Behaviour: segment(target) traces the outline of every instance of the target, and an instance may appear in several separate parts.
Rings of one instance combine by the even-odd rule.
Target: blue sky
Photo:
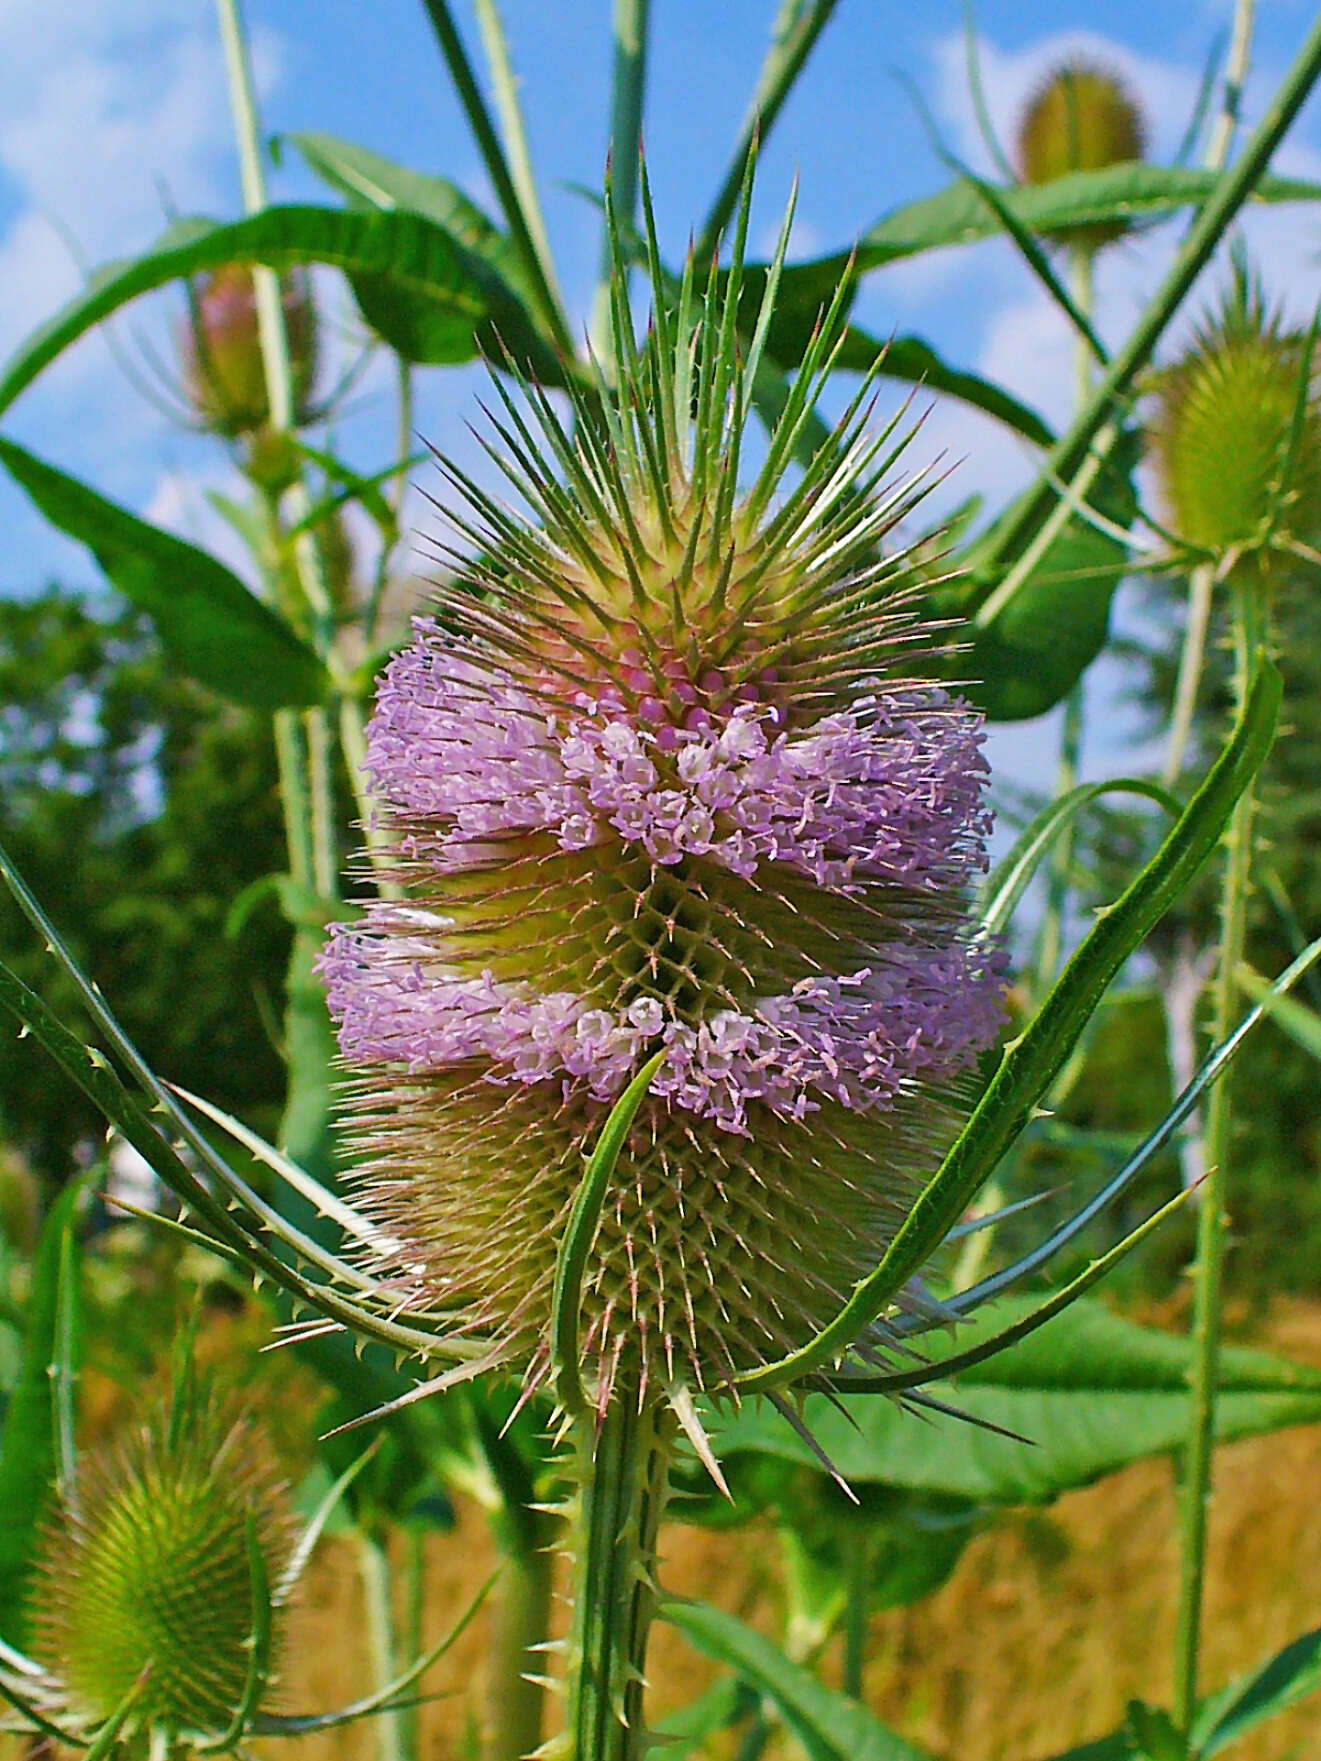
[[[164,205],[223,217],[240,209],[219,45],[211,0],[0,0],[0,355],[76,289],[82,268],[144,246],[160,228]],[[794,171],[802,177],[796,252],[839,248],[893,205],[936,190],[945,180],[896,72],[918,85],[954,149],[985,167],[964,87],[960,0],[843,0],[763,157],[754,230],[770,236]],[[267,130],[332,132],[455,181],[494,207],[418,0],[247,0]],[[220,543],[203,491],[227,484],[231,467],[216,445],[174,429],[126,381],[103,338],[91,338],[36,384],[3,420],[3,431],[113,496],[192,537]],[[1148,0],[1103,6],[1070,0],[983,0],[978,15],[988,99],[1002,134],[1039,75],[1069,49],[1106,55],[1126,74],[1149,112],[1153,156],[1168,159],[1183,131],[1211,39],[1229,26],[1230,0]],[[778,0],[654,0],[647,142],[661,228],[673,256],[707,207],[748,100]],[[560,275],[573,310],[586,315],[599,249],[597,211],[570,186],[600,182],[608,111],[610,0],[506,0],[503,6]],[[1007,247],[989,244],[892,267],[870,279],[857,312],[874,331],[917,331],[954,361],[991,373],[1058,422],[1069,412],[1070,339]],[[1029,468],[1014,440],[951,405],[937,405],[916,444],[922,455],[961,461],[945,497],[1009,494]],[[1321,212],[1296,207],[1253,216],[1246,230],[1274,292],[1300,315],[1321,295]],[[74,584],[95,579],[92,560],[48,531],[9,484],[0,481],[0,521],[6,536],[0,592],[27,593],[53,573]],[[1098,271],[1098,323],[1111,338],[1121,335],[1158,279],[1177,233],[1166,226],[1110,254]],[[1245,119],[1254,121],[1314,16],[1308,0],[1274,0],[1261,7]],[[467,456],[479,371],[424,374],[417,424],[438,446]],[[362,464],[384,463],[388,381],[370,374],[344,439]],[[117,343],[132,356],[143,336],[167,356],[180,303],[161,297],[117,323]],[[1321,108],[1311,105],[1276,161],[1279,169],[1321,179]],[[274,198],[319,200],[320,190],[292,159],[271,181]],[[1011,764],[1044,749],[1039,730],[1022,730],[1004,744]],[[325,289],[332,317],[351,324],[351,305],[331,277]]]

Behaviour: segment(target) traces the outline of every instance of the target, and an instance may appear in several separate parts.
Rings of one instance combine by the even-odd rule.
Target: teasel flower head
[[[823,317],[757,463],[749,433],[788,223],[759,308],[742,311],[745,202],[729,268],[676,286],[662,272],[646,199],[654,310],[644,341],[635,342],[619,247],[611,340],[615,378],[570,385],[568,422],[536,384],[502,385],[486,445],[529,517],[442,460],[464,549],[441,550],[455,576],[386,671],[369,731],[368,759],[399,893],[334,931],[322,964],[344,1059],[362,1205],[377,1227],[370,1268],[408,1306],[486,1350],[463,1367],[507,1366],[534,1387],[548,1376],[555,1262],[590,1150],[630,1078],[656,1053],[662,1060],[622,1143],[583,1272],[580,1341],[582,1386],[603,1413],[615,1388],[666,1390],[679,1407],[814,1337],[885,1248],[954,1128],[967,1072],[998,1030],[1002,981],[998,955],[968,930],[968,885],[983,870],[988,823],[980,716],[925,674],[940,635],[920,623],[896,527],[925,489],[889,479],[905,443],[897,419],[871,434],[874,393],[865,383],[833,432],[794,473],[839,334],[844,291]]]
[[[1167,519],[1179,539],[1216,555],[1295,541],[1314,547],[1321,532],[1321,410],[1316,395],[1311,343],[1306,336],[1285,329],[1278,315],[1270,313],[1260,286],[1240,261],[1218,308],[1206,316],[1183,355],[1156,378],[1156,413],[1149,429],[1150,450]]]
[[[1118,72],[1086,57],[1073,57],[1054,67],[1030,97],[1019,121],[1014,153],[1023,183],[1040,186],[1077,171],[1096,171],[1143,158],[1147,132],[1141,109]],[[1059,240],[1092,252],[1124,235],[1128,224],[1123,220],[1061,228],[1055,235]]]
[[[145,1753],[151,1740],[210,1740],[235,1725],[259,1662],[264,1681],[278,1658],[281,1597],[272,1595],[290,1561],[295,1539],[282,1486],[254,1425],[189,1374],[177,1382],[170,1398],[78,1463],[76,1477],[61,1488],[42,1537],[33,1602],[36,1661],[47,1673],[51,1714],[72,1730],[97,1731],[125,1709],[119,1742]],[[262,1602],[273,1634],[258,1646]]]

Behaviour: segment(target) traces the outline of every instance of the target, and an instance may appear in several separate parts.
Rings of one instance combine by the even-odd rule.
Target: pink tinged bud
[[[207,425],[228,436],[256,434],[269,420],[269,407],[252,272],[248,266],[235,264],[218,269],[199,283],[194,306],[179,333],[187,388],[197,413]],[[295,426],[308,419],[316,370],[317,342],[315,313],[306,271],[294,270],[281,277],[281,293],[292,380]]]

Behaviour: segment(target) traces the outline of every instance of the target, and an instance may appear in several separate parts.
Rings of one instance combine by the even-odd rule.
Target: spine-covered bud
[[[211,273],[197,284],[180,338],[187,390],[194,409],[205,424],[226,437],[251,436],[264,428],[270,416],[252,270],[247,265],[229,264]],[[317,367],[317,325],[309,278],[304,270],[295,269],[280,277],[281,300],[288,343],[295,427],[309,419]]]
[[[1241,274],[1216,312],[1207,317],[1184,354],[1155,378],[1156,410],[1149,431],[1150,450],[1168,523],[1181,540],[1219,555],[1233,548],[1252,549],[1289,536],[1313,545],[1321,531],[1321,413],[1313,386],[1301,387],[1307,359],[1306,338],[1285,330],[1267,311],[1259,289]]]
[[[1041,83],[1025,107],[1018,126],[1015,156],[1020,177],[1025,184],[1042,185],[1078,171],[1097,171],[1143,158],[1147,132],[1139,105],[1117,72],[1081,57],[1060,64]],[[1124,220],[1059,228],[1052,236],[1091,252],[1122,236],[1129,228]]]
[[[76,1486],[66,1488],[45,1527],[34,1595],[38,1658],[60,1686],[64,1716],[86,1728],[109,1720],[137,1690],[122,1734],[158,1733],[163,1741],[225,1733],[242,1703],[254,1653],[254,1593],[271,1597],[291,1552],[291,1532],[282,1490],[250,1423],[195,1387],[190,1379],[166,1406],[79,1462]],[[256,1547],[265,1583],[254,1586],[252,1547]]]

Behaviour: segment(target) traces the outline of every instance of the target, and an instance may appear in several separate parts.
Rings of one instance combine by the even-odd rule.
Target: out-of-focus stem
[[[1162,781],[1170,788],[1176,783],[1182,771],[1195,714],[1209,628],[1216,566],[1209,561],[1197,565],[1190,576],[1186,627],[1179,662],[1166,756],[1162,771]]]
[[[1238,122],[1243,88],[1249,68],[1255,9],[1254,0],[1237,0],[1233,22],[1229,54],[1226,62],[1222,103],[1208,148],[1206,163],[1208,169],[1219,171],[1227,162]]]
[[[314,883],[319,898],[329,900],[337,895],[339,859],[333,812],[334,795],[329,724],[326,709],[318,707],[305,711],[304,722],[307,741]]]
[[[1036,992],[1042,996],[1051,984],[1059,962],[1074,852],[1073,821],[1064,824],[1052,854],[1038,950]],[[1085,679],[1080,676],[1066,698],[1056,782],[1057,797],[1075,787],[1078,781],[1084,720]],[[1077,245],[1071,250],[1072,292],[1077,309],[1089,323],[1093,312],[1093,252]],[[1092,373],[1092,353],[1086,338],[1080,334],[1075,339],[1076,404],[1080,409],[1089,397]]]
[[[842,1682],[844,1693],[856,1699],[862,1698],[873,1558],[873,1543],[870,1534],[853,1536],[846,1557],[846,1597],[844,1615],[844,1648]]]
[[[556,1525],[553,1518],[523,1509],[495,1522],[501,1549],[502,1568],[492,1620],[487,1697],[487,1734],[483,1749],[484,1761],[523,1761],[541,1748],[548,1659],[543,1647],[549,1635],[554,1565],[552,1546]]]
[[[358,1530],[360,1579],[362,1587],[367,1643],[372,1675],[371,1689],[374,1693],[387,1686],[395,1678],[396,1670],[390,1563],[383,1540],[371,1529]],[[396,1710],[378,1713],[375,1719],[378,1761],[406,1761],[402,1714]]]
[[[495,0],[473,0],[492,79],[508,160],[510,177],[550,292],[558,308],[563,306],[537,190],[518,93],[503,26]]]
[[[636,209],[646,73],[649,0],[614,0],[614,50],[610,139],[611,195],[620,224],[626,229],[633,223]],[[602,264],[590,321],[590,334],[594,353],[607,367],[611,368],[611,280],[614,258],[608,227],[602,244]]]
[[[1190,1424],[1184,1459],[1181,1518],[1180,1593],[1175,1649],[1174,1722],[1181,1731],[1188,1732],[1196,1707],[1200,1639],[1220,1345],[1222,1288],[1231,1115],[1229,1083],[1223,1076],[1212,1092],[1207,1109],[1205,1133],[1206,1173],[1200,1194],[1194,1285],[1193,1357]],[[1237,971],[1242,960],[1252,857],[1253,787],[1251,783],[1237,802],[1225,836],[1218,962],[1211,1029],[1213,1043],[1223,1041],[1233,1029],[1238,1003]],[[1246,570],[1243,578],[1230,583],[1234,598],[1236,708],[1244,703],[1262,640],[1259,581]]]
[[[558,348],[571,358],[574,340],[552,285],[552,272],[548,257],[544,262],[508,162],[483,99],[447,0],[422,0],[492,184],[533,295]]]
[[[1039,937],[1035,988],[1037,996],[1044,995],[1053,981],[1059,962],[1063,941],[1063,926],[1073,858],[1073,841],[1070,824],[1066,824],[1055,845],[1047,885],[1047,896]],[[1080,678],[1066,697],[1059,758],[1056,771],[1055,793],[1058,798],[1076,786],[1079,773],[1084,704],[1084,684]]]

